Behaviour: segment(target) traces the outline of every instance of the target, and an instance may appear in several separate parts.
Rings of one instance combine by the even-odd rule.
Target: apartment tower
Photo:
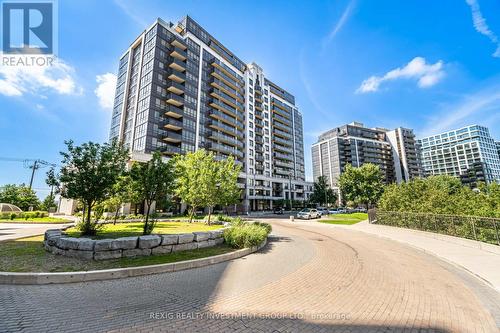
[[[407,181],[420,175],[420,171],[413,130],[400,127],[394,130],[389,130],[381,128],[368,128],[358,121],[329,130],[320,135],[317,142],[312,145],[313,176],[315,180],[320,176],[325,176],[328,182],[332,188],[338,188],[338,180],[346,165],[350,163],[353,167],[358,167],[366,163],[371,163],[379,166],[386,183]]]
[[[488,128],[477,125],[471,125],[465,127],[434,135],[419,139],[418,143],[423,172],[425,176],[434,175],[449,175],[461,178],[464,183],[473,186],[477,181],[492,182],[500,182],[500,159],[497,145],[490,135]]]
[[[244,192],[239,211],[271,209],[275,200],[283,199],[306,200],[311,190],[311,184],[305,182],[302,116],[296,105],[294,96],[266,77],[263,69],[254,63],[246,64],[188,16],[175,24],[158,19],[134,41],[120,59],[110,138],[120,140],[130,151],[133,160],[148,160],[153,151],[159,151],[166,157],[204,149],[214,152],[219,160],[232,156],[243,168],[239,181]]]

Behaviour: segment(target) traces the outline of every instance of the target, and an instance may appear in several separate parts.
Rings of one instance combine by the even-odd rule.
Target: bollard
[[[292,215],[289,217],[290,221],[290,222],[294,222],[294,216]]]

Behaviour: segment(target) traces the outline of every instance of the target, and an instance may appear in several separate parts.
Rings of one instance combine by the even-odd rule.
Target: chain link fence
[[[384,211],[376,209],[370,209],[368,212],[369,222],[373,223],[437,233],[480,241],[496,245],[500,245],[500,218],[495,218],[472,216],[449,215],[441,214],[388,211]]]

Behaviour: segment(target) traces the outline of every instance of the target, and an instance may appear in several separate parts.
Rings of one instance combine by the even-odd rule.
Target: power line
[[[34,179],[36,170],[46,167],[50,166],[51,167],[55,167],[58,165],[39,159],[27,159],[29,158],[24,159],[8,157],[0,157],[0,161],[15,162],[22,162],[24,168],[27,168],[32,170],[29,184],[29,188],[31,189],[33,184]]]

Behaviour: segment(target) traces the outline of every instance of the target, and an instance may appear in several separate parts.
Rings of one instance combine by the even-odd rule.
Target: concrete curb
[[[239,258],[255,252],[263,248],[268,243],[266,238],[260,245],[249,248],[241,249],[233,252],[210,257],[172,263],[133,267],[103,270],[70,272],[42,273],[18,273],[0,272],[0,284],[33,285],[38,285],[62,283],[66,283],[83,282],[116,279],[162,273],[173,272],[202,267],[227,261]]]

